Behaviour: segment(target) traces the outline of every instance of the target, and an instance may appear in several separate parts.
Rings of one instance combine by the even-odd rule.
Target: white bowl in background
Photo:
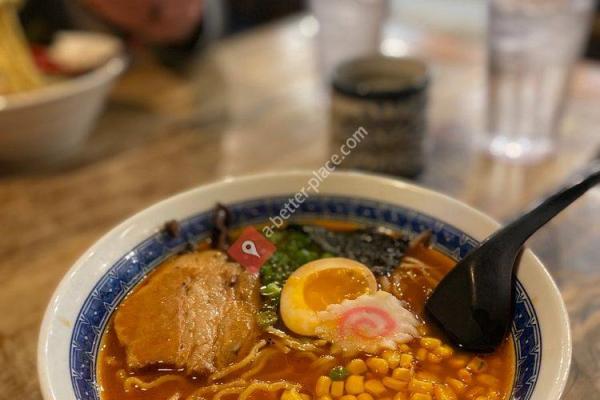
[[[108,93],[116,79],[125,70],[126,62],[125,57],[115,57],[96,69],[77,77],[69,78],[32,91],[4,96],[0,96],[0,162],[9,163],[45,162],[62,159],[73,153],[89,134],[104,105]]]
[[[165,200],[129,218],[104,236],[85,253],[66,274],[50,301],[41,328],[38,351],[38,375],[45,400],[98,400],[95,372],[99,341],[110,316],[125,295],[164,258],[181,250],[188,238],[199,239],[207,236],[210,230],[212,210],[217,201],[228,205],[232,211],[234,225],[264,221],[277,214],[282,204],[309,183],[315,176],[309,172],[287,172],[232,178],[188,191]],[[479,211],[446,196],[399,180],[357,173],[334,173],[320,184],[318,194],[313,194],[294,215],[298,216],[348,219],[385,225],[415,235],[424,230],[433,230],[435,247],[455,258],[463,257],[476,244],[498,228],[499,224]],[[559,400],[566,384],[571,360],[571,339],[567,312],[557,287],[544,267],[532,252],[528,250],[523,253],[517,275],[515,311],[511,333],[516,347],[516,374],[511,399],[528,400]],[[183,239],[169,239],[161,229],[166,220],[180,220]]]

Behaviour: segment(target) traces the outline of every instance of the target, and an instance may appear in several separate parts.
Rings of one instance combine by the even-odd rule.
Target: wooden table
[[[56,284],[75,259],[102,234],[125,217],[173,193],[227,176],[261,171],[319,167],[327,157],[327,98],[316,72],[311,39],[301,32],[299,19],[294,19],[229,39],[205,51],[188,75],[175,75],[141,57],[115,91],[106,112],[80,156],[68,167],[37,173],[4,173],[0,178],[0,361],[0,400],[40,399],[35,364],[37,334],[42,313]],[[558,156],[541,165],[526,168],[494,162],[476,152],[470,142],[482,126],[483,60],[480,41],[421,31],[408,46],[409,51],[429,60],[433,74],[430,109],[431,158],[421,183],[461,199],[501,219],[510,216],[563,179],[592,154],[598,141],[600,85],[600,66],[580,65],[576,74],[572,99],[564,124],[564,143]],[[530,244],[557,279],[567,303],[573,327],[574,363],[567,399],[600,399],[600,191],[594,190],[536,235]]]

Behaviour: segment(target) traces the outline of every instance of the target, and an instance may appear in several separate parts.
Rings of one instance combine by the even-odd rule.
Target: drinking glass
[[[382,28],[388,13],[388,0],[310,0],[310,9],[319,24],[319,30],[317,36],[317,45],[318,59],[321,76],[327,81],[331,78],[334,69],[343,62],[360,56],[371,55],[379,52]]]
[[[566,90],[572,68],[580,55],[593,10],[594,0],[489,0],[488,43],[488,71],[487,128],[485,144],[489,152],[498,157],[524,163],[537,161],[552,153],[555,148],[558,126],[565,101]]]

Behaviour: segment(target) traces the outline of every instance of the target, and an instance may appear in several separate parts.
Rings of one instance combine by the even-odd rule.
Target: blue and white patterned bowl
[[[376,176],[353,173],[334,173],[321,183],[309,172],[289,172],[232,179],[198,188],[171,198],[143,211],[124,222],[101,239],[79,259],[59,285],[48,307],[41,330],[38,353],[38,373],[45,400],[99,400],[96,382],[96,361],[101,335],[110,316],[124,296],[150,271],[166,258],[182,249],[188,241],[205,238],[211,230],[211,210],[216,202],[223,202],[232,209],[234,225],[262,222],[278,214],[289,198],[304,188],[309,197],[295,211],[292,218],[320,217],[380,224],[403,231],[412,236],[426,230],[434,231],[434,247],[456,259],[462,258],[482,239],[497,228],[498,224],[478,211],[445,196],[404,182]],[[566,309],[554,282],[540,262],[530,251],[525,251],[518,271],[512,336],[516,345],[516,373],[511,400],[559,400],[566,383],[571,359],[571,341]],[[180,238],[172,239],[159,230],[166,220],[180,219],[183,233]],[[318,189],[308,189],[309,182]]]

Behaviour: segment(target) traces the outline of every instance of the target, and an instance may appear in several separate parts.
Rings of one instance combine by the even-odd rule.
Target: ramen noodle
[[[43,85],[43,79],[42,75],[38,70],[31,55],[29,48],[18,19],[17,10],[18,2],[14,0],[0,0],[0,95],[21,92],[31,90],[39,87]]]

